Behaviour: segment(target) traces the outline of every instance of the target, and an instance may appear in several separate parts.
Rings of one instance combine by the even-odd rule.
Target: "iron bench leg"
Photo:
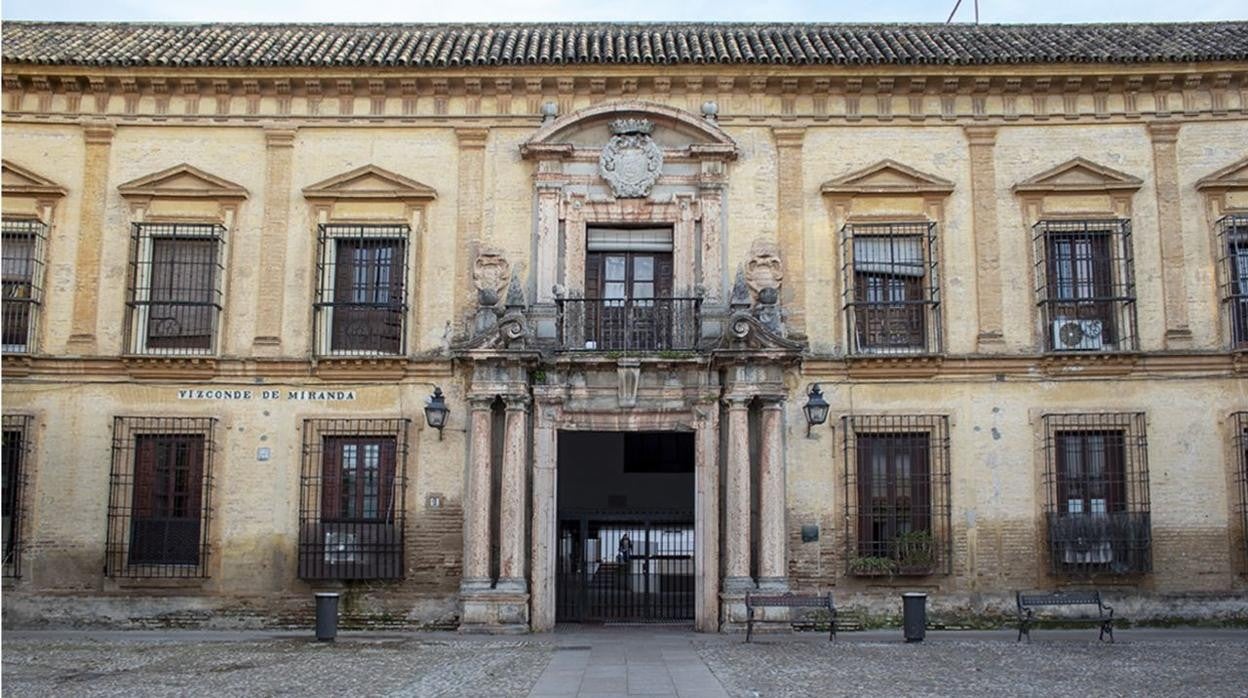
[[[747,631],[746,642],[749,643],[751,642],[753,622],[754,622],[754,607],[747,604]]]

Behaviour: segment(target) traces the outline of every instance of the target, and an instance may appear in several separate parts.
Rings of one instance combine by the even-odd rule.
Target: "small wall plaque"
[[[270,447],[261,447],[257,449],[257,461],[266,461],[270,460],[271,456],[271,451]]]
[[[819,541],[819,526],[810,524],[801,526],[801,538],[804,543]]]

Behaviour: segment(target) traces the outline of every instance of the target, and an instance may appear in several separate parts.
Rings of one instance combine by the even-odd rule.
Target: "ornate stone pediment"
[[[125,183],[118,187],[119,194],[127,198],[162,198],[185,199],[238,200],[247,198],[247,191],[240,185],[204,171],[189,164],[184,163]]]
[[[935,194],[947,194],[953,191],[954,185],[951,181],[920,171],[890,159],[885,159],[873,165],[827,181],[822,185],[821,190],[824,194],[841,194],[850,195],[873,194],[908,194],[912,195]]]
[[[1237,189],[1248,189],[1248,158],[1244,158],[1228,166],[1218,170],[1199,180],[1196,184],[1196,190],[1211,191]]]
[[[370,164],[330,178],[304,188],[303,195],[310,200],[328,200],[351,199],[409,201],[426,201],[435,199],[437,195],[433,188],[414,180]]]
[[[713,348],[714,352],[739,352],[743,351],[797,355],[805,348],[804,344],[786,338],[769,328],[764,322],[747,311],[736,311],[727,319],[725,330]]]
[[[3,191],[6,196],[22,196],[35,198],[62,197],[66,195],[66,189],[58,184],[28,169],[4,159],[0,164],[0,181],[3,187]]]
[[[1083,193],[1138,190],[1142,184],[1141,179],[1082,158],[1076,158],[1043,172],[1015,185],[1013,189],[1017,193]]]

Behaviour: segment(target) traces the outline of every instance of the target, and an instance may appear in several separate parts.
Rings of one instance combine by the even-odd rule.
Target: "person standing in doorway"
[[[617,557],[617,561],[626,566],[627,566],[631,558],[632,550],[632,542],[627,531],[621,537],[618,546]]]

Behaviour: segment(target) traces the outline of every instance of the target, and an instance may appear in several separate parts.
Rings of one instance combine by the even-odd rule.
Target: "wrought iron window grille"
[[[302,579],[364,580],[403,579],[405,572],[405,536],[406,468],[410,419],[313,419],[304,421],[300,496],[299,575]]]
[[[951,573],[952,555],[950,479],[950,445],[948,417],[940,415],[859,415],[843,417],[844,448],[845,544],[846,573],[859,576],[920,576]]]
[[[1045,519],[1051,573],[1057,576],[1084,578],[1141,574],[1152,571],[1151,530],[1145,417],[1144,413],[1109,413],[1105,414],[1052,414],[1043,416],[1045,466],[1043,478],[1046,496]]]
[[[936,354],[942,351],[937,239],[937,227],[935,222],[893,223],[848,223],[841,229],[843,292],[843,309],[846,317],[847,343],[851,355]]]
[[[42,286],[47,226],[36,219],[3,219],[0,229],[3,233],[0,248],[3,293],[2,324],[2,349],[4,353],[30,353],[35,352],[39,313],[42,303],[43,290]]]
[[[109,577],[136,578],[203,578],[209,576],[211,506],[216,419],[209,417],[115,417],[113,431],[105,573]]]
[[[1034,225],[1036,295],[1040,313],[1045,350],[1054,353],[1077,352],[1123,352],[1137,350],[1136,296],[1130,221],[1122,219],[1100,220],[1044,220]]]
[[[130,352],[137,354],[182,355],[211,355],[215,353],[223,295],[222,291],[225,227],[215,224],[134,223],[132,227],[132,244],[129,297],[126,329]]]
[[[406,352],[407,291],[409,227],[405,225],[319,225],[318,230],[318,292],[314,309],[315,351],[318,356],[356,356],[401,355]]]
[[[2,465],[3,469],[2,497],[3,501],[3,577],[19,578],[22,573],[23,529],[25,514],[25,491],[28,478],[28,464],[30,449],[30,417],[25,415],[3,415]]]
[[[1218,270],[1220,293],[1231,349],[1248,349],[1248,214],[1226,215],[1216,223],[1219,254]]]
[[[1235,473],[1236,505],[1239,522],[1239,545],[1241,556],[1241,572],[1248,575],[1248,412],[1238,412],[1233,415],[1233,425],[1234,431],[1232,445],[1236,467]]]

